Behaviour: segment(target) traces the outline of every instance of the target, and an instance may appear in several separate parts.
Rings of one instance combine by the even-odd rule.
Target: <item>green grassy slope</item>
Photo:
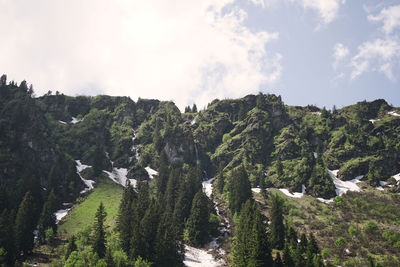
[[[61,222],[58,229],[58,233],[63,237],[67,238],[85,227],[93,224],[96,211],[100,203],[103,202],[106,212],[107,212],[106,225],[111,227],[111,228],[115,226],[118,210],[123,191],[122,187],[107,179],[101,179],[93,190],[86,198],[83,202],[74,206],[67,216]]]

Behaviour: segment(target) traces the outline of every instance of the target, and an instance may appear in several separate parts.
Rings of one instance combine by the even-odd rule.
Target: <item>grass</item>
[[[61,237],[67,238],[81,230],[87,226],[92,225],[94,222],[95,214],[100,202],[103,202],[107,215],[105,225],[113,228],[115,225],[119,206],[123,191],[123,188],[108,179],[100,179],[93,191],[80,203],[75,205],[66,217],[62,221],[58,228],[58,232]]]

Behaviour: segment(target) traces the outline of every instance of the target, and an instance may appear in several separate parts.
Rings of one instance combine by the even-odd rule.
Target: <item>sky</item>
[[[33,85],[36,96],[52,91],[74,96],[106,94],[117,96],[129,96],[136,101],[139,97],[174,101],[182,111],[185,106],[195,103],[201,109],[214,99],[236,98],[261,92],[281,95],[284,102],[290,105],[304,105],[311,104],[330,109],[334,105],[340,107],[361,101],[382,98],[395,106],[400,106],[400,1],[386,0],[224,0],[149,0],[145,1],[127,0],[34,0],[0,0],[0,72],[8,75],[8,80],[25,81]]]

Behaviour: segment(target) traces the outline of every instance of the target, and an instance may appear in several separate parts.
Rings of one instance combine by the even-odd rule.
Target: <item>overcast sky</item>
[[[139,97],[174,101],[181,109],[186,105],[195,103],[201,108],[214,99],[233,98],[259,92],[280,94],[286,104],[297,105],[315,104],[321,107],[343,106],[367,99],[383,98],[396,106],[400,106],[400,1],[310,0],[172,0],[168,1],[104,0],[0,0],[0,72],[8,75],[8,79],[20,82],[24,79],[33,84],[36,95],[40,96],[50,90],[70,95],[126,95],[135,100]]]

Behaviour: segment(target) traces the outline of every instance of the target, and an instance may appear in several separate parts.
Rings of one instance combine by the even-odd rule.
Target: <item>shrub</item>
[[[343,201],[344,202],[342,197],[341,196],[337,196],[333,198],[335,205],[335,206],[340,207],[344,206],[343,205]]]
[[[369,233],[374,233],[378,228],[377,224],[376,223],[372,221],[368,221],[365,227],[365,231]]]
[[[344,248],[344,246],[345,246],[347,242],[345,238],[344,237],[340,237],[334,242],[336,243],[334,243],[337,248]]]
[[[354,236],[357,234],[357,230],[354,226],[350,226],[349,225],[348,230],[349,235],[353,237]]]
[[[331,256],[331,252],[330,249],[326,248],[324,248],[321,253],[321,256],[325,259],[329,258]]]

